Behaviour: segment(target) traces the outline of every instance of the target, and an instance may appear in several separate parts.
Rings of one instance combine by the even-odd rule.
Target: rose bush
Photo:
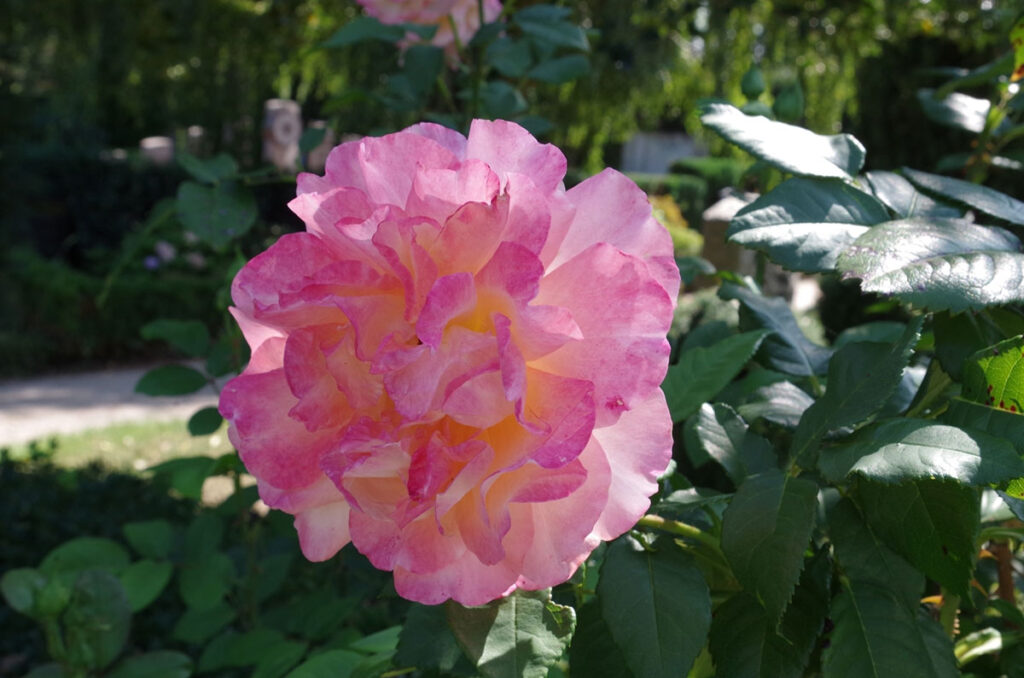
[[[458,37],[458,42],[464,44],[470,40],[480,27],[480,8],[477,0],[358,0],[368,13],[383,23],[392,25],[406,23],[438,27],[431,42],[440,47],[453,48]],[[491,22],[497,19],[501,12],[502,6],[500,0],[483,0],[484,22]]]
[[[668,363],[667,335],[680,282],[669,235],[653,217],[645,194],[621,173],[609,169],[565,191],[565,157],[512,122],[474,121],[468,137],[434,124],[420,124],[395,134],[342,144],[330,152],[324,177],[301,173],[292,209],[306,224],[306,232],[289,234],[247,264],[233,281],[233,313],[253,351],[250,364],[224,388],[219,404],[233,440],[268,506],[294,514],[302,550],[312,561],[330,558],[350,540],[376,567],[393,571],[396,589],[404,597],[430,604],[450,598],[473,606],[517,589],[542,589],[565,581],[596,546],[625,532],[643,515],[671,456],[671,421],[660,385]]]

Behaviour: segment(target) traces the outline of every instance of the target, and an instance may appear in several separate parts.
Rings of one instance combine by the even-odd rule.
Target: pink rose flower
[[[253,351],[249,366],[221,393],[220,410],[230,423],[230,436],[269,506],[294,514],[302,551],[311,560],[327,560],[350,541],[378,568],[393,571],[396,590],[406,598],[433,605],[450,598],[467,605],[481,604],[517,589],[543,589],[567,580],[598,544],[626,532],[643,515],[671,456],[671,419],[660,387],[670,354],[666,338],[680,282],[669,234],[653,217],[645,194],[624,175],[609,169],[565,191],[565,157],[512,122],[477,120],[467,137],[438,125],[420,124],[396,134],[341,144],[328,155],[325,177],[301,173],[291,209],[305,221],[306,232],[289,234],[247,264],[233,281],[233,313]]]
[[[405,23],[424,25],[437,25],[437,30],[431,42],[438,47],[454,48],[456,34],[460,43],[466,44],[481,26],[479,8],[477,0],[358,0],[368,13],[383,23],[391,25]],[[495,21],[501,13],[502,7],[500,0],[484,0],[484,18],[487,23]]]

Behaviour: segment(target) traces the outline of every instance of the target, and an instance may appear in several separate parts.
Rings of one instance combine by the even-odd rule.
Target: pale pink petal
[[[321,562],[329,559],[350,541],[348,522],[350,511],[347,503],[343,500],[336,502],[308,509],[297,514],[294,522],[298,533],[301,551],[308,560],[315,562]]]
[[[427,296],[416,323],[416,334],[422,342],[436,349],[440,346],[445,328],[450,321],[474,309],[477,301],[476,290],[472,276],[467,273],[456,273],[437,279]]]
[[[471,123],[465,157],[485,161],[503,181],[510,173],[526,175],[532,178],[535,185],[543,192],[554,191],[561,183],[565,175],[567,163],[564,155],[553,145],[540,143],[522,127],[511,122],[501,120],[487,121],[478,119]]]
[[[366,196],[375,203],[404,208],[412,190],[414,178],[418,168],[447,169],[456,167],[458,161],[451,151],[429,138],[415,134],[394,134],[381,137],[365,138],[360,142],[358,162],[366,184]]]

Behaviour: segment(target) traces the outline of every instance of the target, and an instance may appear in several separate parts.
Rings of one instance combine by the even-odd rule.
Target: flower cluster
[[[477,0],[357,0],[369,14],[385,24],[414,24],[438,27],[431,42],[437,46],[452,50],[457,43],[466,44],[481,27],[480,7]],[[483,22],[491,22],[497,19],[501,12],[502,6],[500,0],[483,0]]]
[[[473,606],[521,589],[542,589],[565,581],[596,546],[629,530],[646,510],[671,454],[671,422],[660,386],[670,354],[666,339],[680,282],[669,235],[653,217],[645,194],[623,175],[608,169],[567,191],[563,184],[565,157],[512,122],[475,120],[467,137],[437,125],[421,124],[388,136],[345,143],[330,152],[324,177],[302,173],[291,208],[305,223],[307,231],[286,235],[240,270],[232,286],[233,313],[253,351],[250,363],[223,391],[219,408],[230,423],[230,436],[269,506],[294,514],[302,550],[311,560],[327,560],[350,541],[377,566],[392,571],[399,594],[430,605],[450,598]]]

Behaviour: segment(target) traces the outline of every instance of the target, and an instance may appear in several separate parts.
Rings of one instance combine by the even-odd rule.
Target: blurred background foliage
[[[241,257],[298,224],[283,207],[294,189],[279,178],[258,188],[261,228],[232,251],[213,251],[173,240],[183,231],[178,225],[144,226],[158,201],[173,195],[186,174],[176,165],[162,167],[144,162],[137,151],[140,138],[162,134],[189,148],[187,128],[201,125],[206,135],[191,149],[200,156],[229,152],[246,172],[259,165],[263,100],[276,97],[298,100],[306,120],[323,119],[340,135],[382,133],[416,122],[416,112],[395,110],[373,92],[400,66],[401,53],[381,41],[323,50],[322,43],[362,12],[354,0],[5,0],[0,6],[0,210],[0,376],[74,364],[146,357],[137,329],[157,317],[203,318],[213,326],[220,309],[196,309],[196,299],[209,299]],[[819,132],[851,131],[869,147],[868,169],[908,165],[928,169],[952,149],[962,150],[971,139],[925,120],[915,91],[943,80],[936,67],[974,67],[1003,53],[1015,3],[994,0],[564,0],[591,41],[589,73],[568,83],[518,82],[533,112],[553,123],[545,138],[565,151],[576,178],[620,163],[623,145],[637,130],[689,132],[715,156],[739,153],[700,129],[694,106],[703,96],[743,102],[741,81],[752,65],[761,68],[767,88],[759,100],[768,105],[796,91],[802,100],[793,121]],[[684,178],[654,180],[674,196],[690,222],[716,197],[719,180],[694,181]],[[162,244],[171,244],[176,256],[155,258]],[[507,0],[509,13],[535,3]]]

